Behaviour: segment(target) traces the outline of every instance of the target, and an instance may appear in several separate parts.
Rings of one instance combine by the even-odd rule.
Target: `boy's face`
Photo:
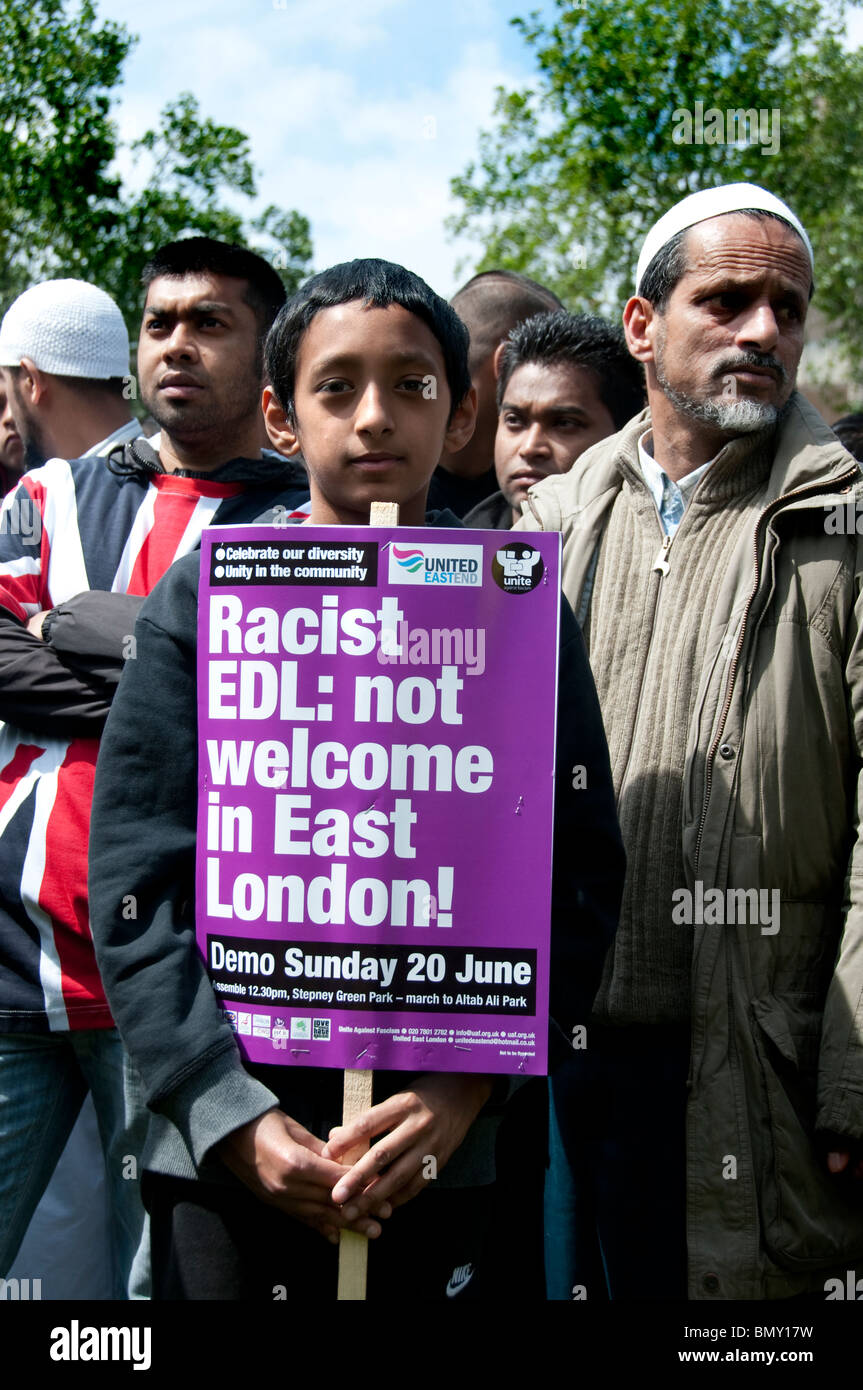
[[[359,300],[318,311],[300,340],[295,371],[295,426],[290,425],[269,387],[264,391],[264,411],[270,438],[283,454],[301,453],[309,471],[313,521],[323,524],[367,524],[372,501],[398,502],[401,524],[423,525],[429,480],[442,452],[458,450],[471,437],[475,416],[475,396],[472,391],[447,423],[450,399],[441,347],[428,326],[400,305],[369,309]]]
[[[532,485],[551,474],[566,472],[587,448],[615,431],[614,419],[600,398],[598,378],[591,369],[568,363],[547,364],[525,363],[513,372],[506,386],[499,416],[495,445],[495,465],[499,486],[516,514],[520,517],[520,505]]]

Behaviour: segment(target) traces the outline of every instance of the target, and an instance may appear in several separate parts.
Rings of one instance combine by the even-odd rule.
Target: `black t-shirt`
[[[429,509],[450,510],[460,518],[490,495],[498,490],[498,483],[493,465],[485,473],[473,478],[464,478],[438,465],[433,474],[430,485],[427,504]]]

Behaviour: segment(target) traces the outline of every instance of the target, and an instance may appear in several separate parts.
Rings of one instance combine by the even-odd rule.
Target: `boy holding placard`
[[[195,946],[194,917],[197,733],[195,711],[198,557],[177,562],[144,607],[137,629],[137,661],[128,665],[105,734],[96,783],[91,851],[92,930],[109,1000],[155,1113],[146,1159],[145,1192],[153,1220],[154,1287],[158,1298],[325,1297],[335,1276],[335,1255],[314,1233],[333,1241],[345,1226],[381,1240],[370,1264],[370,1296],[478,1296],[484,1284],[480,1259],[493,1169],[495,1117],[487,1102],[505,1098],[508,1082],[477,1074],[375,1072],[375,1105],[324,1141],[341,1111],[341,1072],[243,1062]],[[403,525],[458,526],[455,516],[424,513],[429,480],[442,451],[462,448],[472,432],[475,406],[467,365],[467,334],[453,310],[417,277],[390,262],[356,261],[315,276],[287,305],[268,338],[264,408],[270,436],[284,454],[302,453],[310,474],[311,523],[363,525],[373,501],[398,502]],[[600,714],[580,634],[564,602],[560,654],[553,900],[551,1009],[556,1054],[587,1016],[618,911],[623,862]],[[343,1157],[361,1138],[371,1141],[369,1152],[351,1166]]]

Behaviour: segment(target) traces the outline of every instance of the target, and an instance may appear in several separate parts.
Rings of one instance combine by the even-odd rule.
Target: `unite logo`
[[[415,545],[393,543],[389,548],[389,568],[388,579],[390,584],[478,586],[482,584],[483,548],[476,545],[453,545],[434,543]]]

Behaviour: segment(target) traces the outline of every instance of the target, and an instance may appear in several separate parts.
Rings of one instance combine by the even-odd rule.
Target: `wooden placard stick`
[[[338,1289],[337,1296],[339,1301],[364,1301],[366,1297],[368,1244],[368,1238],[353,1231],[341,1230],[339,1248]],[[347,1123],[372,1105],[374,1070],[344,1069],[343,1124]],[[399,525],[399,503],[376,502],[371,504],[370,525],[374,527],[394,527]],[[368,1150],[368,1144],[363,1141],[343,1156],[343,1163],[352,1164]]]
[[[338,1286],[337,1297],[338,1301],[364,1301],[366,1297],[368,1238],[356,1232],[342,1229],[339,1236]],[[374,1070],[344,1069],[343,1123],[347,1124],[350,1120],[371,1107]],[[354,1164],[369,1147],[367,1141],[363,1141],[343,1155],[340,1161],[346,1164]]]

